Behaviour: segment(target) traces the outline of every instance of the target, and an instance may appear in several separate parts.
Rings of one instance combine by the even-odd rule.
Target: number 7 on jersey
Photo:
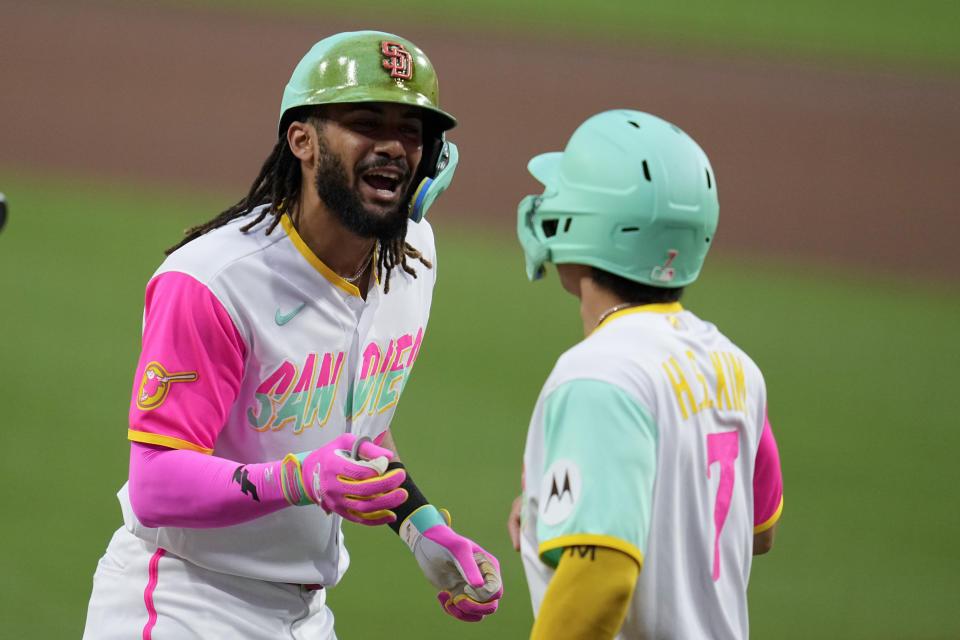
[[[714,510],[715,535],[714,546],[713,580],[716,582],[719,578],[720,568],[720,552],[719,541],[720,535],[729,511],[733,491],[735,476],[735,469],[734,462],[738,456],[738,432],[736,430],[726,432],[707,434],[707,477],[711,478],[711,464],[719,462],[720,471],[718,487]]]

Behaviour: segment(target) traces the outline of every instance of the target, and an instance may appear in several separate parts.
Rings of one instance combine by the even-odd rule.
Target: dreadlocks
[[[387,243],[382,246],[377,261],[377,278],[384,278],[384,293],[388,293],[390,276],[393,266],[399,266],[407,273],[413,277],[417,277],[415,270],[407,264],[407,258],[416,259],[428,269],[432,269],[432,263],[422,255],[420,251],[407,243],[402,235],[398,235]]]
[[[258,207],[265,205],[254,219],[239,229],[245,233],[269,216],[273,217],[265,231],[268,236],[279,223],[283,214],[300,199],[301,185],[300,163],[290,150],[285,139],[280,139],[262,166],[247,195],[238,202],[207,222],[187,229],[183,240],[164,252],[169,255],[194,239],[235,219],[248,214]],[[428,269],[432,269],[432,263],[416,249],[405,241],[406,227],[405,223],[392,238],[379,238],[380,246],[377,256],[377,277],[384,281],[384,293],[388,293],[391,270],[397,266],[413,277],[417,277],[416,271],[407,262],[408,258],[417,260]],[[303,120],[322,119],[315,109],[312,113],[300,113],[302,118],[294,117],[289,120]]]

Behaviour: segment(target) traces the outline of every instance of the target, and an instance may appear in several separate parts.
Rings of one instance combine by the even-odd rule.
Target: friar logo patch
[[[580,496],[582,487],[581,475],[577,466],[573,461],[564,459],[555,461],[543,476],[540,494],[540,518],[546,525],[555,525],[566,519],[573,511]]]
[[[175,382],[190,382],[198,380],[198,374],[194,372],[188,372],[168,373],[163,366],[156,362],[151,362],[145,368],[137,395],[137,406],[143,410],[151,410],[161,405],[170,390],[170,385]]]
[[[385,58],[382,63],[384,68],[390,71],[391,77],[407,80],[412,77],[413,67],[412,57],[410,53],[404,49],[402,44],[391,41],[383,41],[381,45],[381,50]]]

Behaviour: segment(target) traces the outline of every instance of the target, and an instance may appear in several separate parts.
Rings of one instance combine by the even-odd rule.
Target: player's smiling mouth
[[[382,167],[366,171],[361,177],[361,183],[374,191],[374,195],[377,199],[386,200],[394,200],[400,196],[402,186],[406,177],[406,173],[398,169],[387,167]]]

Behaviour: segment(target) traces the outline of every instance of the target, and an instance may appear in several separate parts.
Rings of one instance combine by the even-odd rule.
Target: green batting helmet
[[[538,155],[529,162],[528,169],[545,187],[543,195],[523,198],[518,209],[518,235],[525,254],[527,274],[531,281],[542,277],[544,262],[585,264],[640,283],[660,287],[682,287],[697,279],[717,227],[719,208],[715,180],[708,158],[695,141],[679,128],[653,115],[633,110],[611,110],[590,117],[574,133],[564,151]]]
[[[284,90],[281,107],[279,136],[286,135],[284,117],[292,108],[337,103],[391,102],[421,107],[431,116],[440,132],[453,128],[457,123],[453,117],[439,108],[437,76],[433,66],[423,51],[409,40],[389,33],[374,31],[342,32],[317,42],[299,62]]]

